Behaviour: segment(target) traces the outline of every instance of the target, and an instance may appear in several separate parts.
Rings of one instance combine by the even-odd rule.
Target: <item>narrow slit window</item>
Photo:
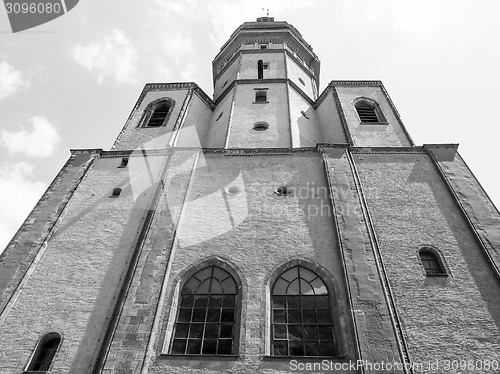
[[[31,361],[27,367],[26,371],[31,372],[42,372],[44,373],[49,370],[55,355],[59,346],[61,342],[61,336],[57,333],[49,333],[44,336],[40,341],[31,360]]]
[[[263,79],[263,68],[264,70],[263,65],[264,65],[262,60],[258,60],[258,79]]]
[[[237,307],[238,288],[235,279],[225,270],[217,266],[210,266],[199,271],[186,281],[182,289],[178,312],[174,328],[170,354],[217,355],[236,355],[237,329],[237,322],[239,313]]]
[[[119,168],[123,168],[127,167],[129,160],[129,158],[127,157],[123,157],[121,160],[121,165],[120,163]]]
[[[425,248],[419,251],[421,261],[424,268],[427,276],[441,275],[445,275],[447,274],[439,258],[435,252],[427,248]]]
[[[257,91],[255,94],[255,102],[267,102],[267,92],[265,91]]]
[[[112,193],[110,197],[116,198],[119,197],[122,191],[122,189],[117,187],[112,190]]]
[[[331,313],[329,293],[323,280],[315,273],[301,266],[295,266],[283,272],[274,283],[272,290],[272,319],[271,323],[272,355],[277,356],[337,356],[335,331]]]

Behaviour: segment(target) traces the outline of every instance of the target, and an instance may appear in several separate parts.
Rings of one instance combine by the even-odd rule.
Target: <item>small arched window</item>
[[[379,108],[378,108],[376,103],[366,100],[359,100],[355,105],[356,110],[360,120],[363,123],[382,123],[386,121],[383,119]]]
[[[160,127],[165,125],[168,120],[170,114],[175,104],[175,101],[169,98],[162,98],[152,102],[148,104],[138,125],[138,127]]]
[[[332,320],[329,293],[323,280],[315,273],[301,266],[295,266],[282,273],[275,282],[272,289],[272,354],[276,356],[336,356],[337,352],[335,337],[334,325]]]
[[[439,258],[437,254],[432,250],[428,248],[424,248],[419,251],[420,258],[426,274],[427,276],[442,275],[447,275],[446,271]]]
[[[235,280],[231,274],[220,267],[214,265],[205,268],[194,274],[184,285],[181,292],[180,304],[176,320],[171,349],[171,354],[192,354],[229,355],[236,354],[237,326],[237,302],[238,288]]]
[[[27,367],[26,371],[31,372],[44,372],[48,371],[56,353],[61,341],[61,336],[57,333],[53,332],[43,336],[40,340],[33,356],[28,366]]]

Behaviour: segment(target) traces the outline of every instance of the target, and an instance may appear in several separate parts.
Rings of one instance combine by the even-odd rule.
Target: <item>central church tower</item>
[[[320,63],[312,48],[292,25],[265,16],[237,27],[213,61],[214,94],[212,99],[194,83],[150,83],[145,86],[111,150],[76,149],[0,257],[0,373],[28,373],[131,374],[162,373],[283,373],[301,371],[348,373],[449,373],[452,362],[473,361],[462,373],[477,372],[478,362],[497,370],[500,350],[500,215],[457,151],[458,144],[414,145],[381,81],[332,81],[322,93],[318,93]]]
[[[320,65],[317,57],[295,28],[285,22],[274,22],[272,18],[263,17],[254,22],[246,23],[237,29],[221,49],[213,63],[214,87],[214,99],[220,103],[219,114],[223,113],[220,120],[229,127],[224,146],[228,148],[294,148],[315,146],[320,140],[320,133],[314,117],[309,109],[311,105],[318,96],[319,70]],[[265,135],[258,131],[266,131]]]

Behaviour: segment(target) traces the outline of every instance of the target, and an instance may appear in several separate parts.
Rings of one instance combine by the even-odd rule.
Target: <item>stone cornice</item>
[[[102,152],[105,152],[100,148],[92,148],[90,149],[70,149],[70,151],[71,155],[84,154],[93,153],[98,154],[102,154]]]
[[[287,78],[274,78],[270,79],[244,79],[236,80],[232,81],[216,100],[215,105],[217,106],[229,92],[233,89],[236,84],[255,84],[263,86],[268,84],[285,83],[283,84],[289,83],[293,87],[295,91],[303,97],[310,105],[314,105],[314,100],[309,97],[296,83],[291,80]]]

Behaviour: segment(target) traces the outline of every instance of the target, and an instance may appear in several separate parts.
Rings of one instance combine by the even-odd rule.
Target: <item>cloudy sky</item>
[[[211,97],[211,62],[223,44],[238,25],[264,15],[262,8],[270,8],[270,15],[295,25],[322,61],[320,93],[333,80],[382,80],[416,144],[433,143],[460,143],[459,150],[496,205],[500,207],[500,195],[498,169],[500,164],[498,92],[500,85],[500,0],[265,0],[163,0],[117,1],[80,0],[79,4],[67,14],[49,23],[21,33],[12,34],[5,9],[0,9],[0,251],[4,248],[50,182],[68,158],[70,148],[98,148],[109,149],[129,114],[144,84],[150,82],[195,81]]]

